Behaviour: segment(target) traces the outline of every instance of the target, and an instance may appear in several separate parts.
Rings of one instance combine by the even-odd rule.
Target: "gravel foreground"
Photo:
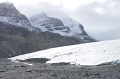
[[[0,59],[0,79],[120,79],[120,64],[112,65],[93,66],[84,66],[68,65],[51,65],[39,63],[33,63],[35,64],[31,66],[26,64],[20,63],[16,63],[6,59]]]

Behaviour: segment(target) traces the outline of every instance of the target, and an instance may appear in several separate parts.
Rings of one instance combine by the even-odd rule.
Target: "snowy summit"
[[[14,3],[6,2],[2,2],[4,3],[0,3],[0,22],[2,22],[17,26],[18,27],[22,27],[27,29],[31,31],[35,29],[34,28],[30,23],[27,17],[19,12],[13,4]]]
[[[57,33],[63,36],[73,37],[77,39],[81,42],[84,43],[89,42],[93,42],[97,41],[95,40],[86,33],[83,26],[79,23],[75,21],[70,18],[60,19],[54,17],[50,17],[45,14],[46,13],[40,13],[42,14],[37,14],[31,17],[30,20],[31,24],[35,27],[40,29],[40,30],[44,32],[47,31],[54,33]]]

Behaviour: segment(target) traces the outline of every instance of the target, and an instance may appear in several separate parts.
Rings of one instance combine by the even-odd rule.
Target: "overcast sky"
[[[24,14],[28,17],[32,16],[32,15],[44,12],[49,16],[60,18],[66,18],[70,17],[75,20],[82,24],[84,27],[86,32],[92,37],[98,40],[107,40],[120,39],[120,0],[18,0],[6,0],[14,4],[19,11],[23,14]],[[0,0],[0,2],[5,2],[5,0]]]

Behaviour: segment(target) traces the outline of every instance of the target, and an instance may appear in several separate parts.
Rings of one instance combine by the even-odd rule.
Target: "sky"
[[[94,38],[98,40],[109,40],[120,39],[120,5],[120,0],[6,0],[14,4],[19,11],[23,14],[25,14],[28,18],[35,14],[38,14],[44,12],[49,16],[51,17],[62,18],[73,18],[71,19],[75,20],[83,25],[85,30],[88,34],[89,35]],[[0,0],[0,4],[2,2],[5,2],[5,0]]]

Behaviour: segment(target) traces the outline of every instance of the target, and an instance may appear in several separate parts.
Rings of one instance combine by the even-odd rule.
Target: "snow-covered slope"
[[[88,65],[97,65],[102,63],[109,62],[113,61],[120,60],[120,40],[112,40],[110,41],[105,41],[93,43],[82,44],[67,46],[55,48],[45,50],[31,53],[29,54],[22,55],[11,58],[9,59],[14,60],[18,60],[16,59],[23,60],[33,58],[50,58],[51,60],[46,63],[52,63],[65,62],[69,62],[73,64]]]
[[[30,31],[34,30],[34,28],[30,23],[27,17],[19,12],[12,3],[8,2],[2,2],[4,3],[0,3],[0,22],[8,23],[16,26],[25,28],[30,30]]]
[[[40,31],[47,31],[60,34],[60,35],[65,36],[73,37],[80,40],[82,42],[91,42],[96,41],[88,35],[84,30],[84,27],[79,23],[69,18],[66,18],[61,20],[56,18],[50,17],[49,17],[44,13],[40,13],[42,14],[38,14],[31,17],[30,20],[31,24],[36,27],[40,29],[42,30]]]

